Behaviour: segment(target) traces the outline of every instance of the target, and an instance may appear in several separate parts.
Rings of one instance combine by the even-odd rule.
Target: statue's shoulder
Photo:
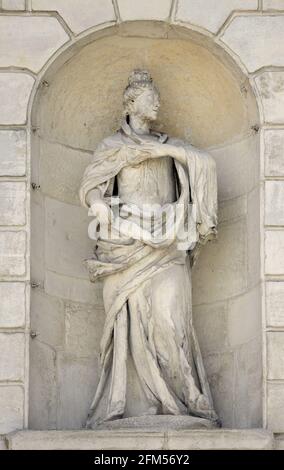
[[[106,137],[98,143],[98,144],[95,150],[98,151],[108,150],[108,149],[116,147],[122,144],[122,136],[120,132],[118,130],[117,132],[111,135]]]
[[[191,143],[180,138],[174,137],[169,137],[167,143],[173,145],[186,148],[186,149],[198,152],[202,152],[202,150],[192,145]]]
[[[207,150],[204,150],[194,146],[190,143],[183,140],[179,138],[169,138],[168,141],[169,144],[177,146],[182,147],[187,151],[189,155],[191,154],[195,156],[198,160],[208,164],[213,167],[216,165],[214,159]]]
[[[172,145],[181,146],[185,146],[190,145],[187,142],[179,138],[173,137],[168,137],[167,143]]]

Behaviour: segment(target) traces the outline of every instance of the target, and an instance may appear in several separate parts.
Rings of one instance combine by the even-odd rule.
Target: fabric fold
[[[193,258],[200,245],[216,236],[217,218],[217,190],[215,161],[208,155],[177,139],[168,139],[168,143],[183,148],[186,164],[174,160],[179,190],[176,201],[161,208],[167,215],[170,222],[169,230],[164,230],[163,220],[152,230],[151,214],[143,213],[143,208],[134,205],[122,203],[115,218],[110,238],[98,237],[95,255],[86,261],[92,283],[102,277],[104,281],[104,303],[106,316],[101,345],[101,357],[102,371],[100,381],[90,411],[87,425],[91,427],[97,423],[123,416],[126,406],[127,354],[131,353],[142,388],[149,401],[149,407],[157,410],[162,407],[162,412],[168,414],[191,414],[217,421],[196,335],[192,323],[191,298],[180,308],[177,304],[179,322],[190,327],[183,326],[182,333],[178,333],[169,323],[168,334],[172,341],[174,354],[181,372],[177,387],[174,380],[171,389],[165,377],[168,369],[162,365],[167,355],[159,334],[158,306],[153,304],[148,319],[141,319],[140,311],[145,308],[143,298],[145,286],[153,283],[167,271],[172,280],[168,290],[169,302],[183,294],[183,289],[191,289],[189,256]],[[80,198],[83,205],[88,208],[87,197],[89,190],[98,189],[106,203],[110,203],[115,177],[127,166],[140,164],[146,159],[131,146],[131,137],[121,131],[102,142],[96,150],[93,161],[86,169],[80,189]],[[107,407],[104,412],[97,412],[108,380],[110,384]],[[165,308],[168,312],[167,322],[172,313],[165,302]],[[148,366],[141,366],[141,354]],[[174,273],[182,278],[179,286]],[[139,222],[142,217],[144,221],[143,231]],[[139,144],[143,146],[143,138],[139,136]],[[143,329],[143,321],[147,327]]]

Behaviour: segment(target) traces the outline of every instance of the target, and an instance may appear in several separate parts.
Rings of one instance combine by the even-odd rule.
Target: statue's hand
[[[168,144],[156,143],[147,144],[143,146],[146,152],[147,151],[151,156],[148,158],[156,158],[165,157],[169,156],[177,160],[182,164],[186,164],[186,153],[184,148],[185,147]]]
[[[152,157],[156,158],[168,156],[174,156],[176,153],[177,148],[169,144],[164,144],[160,143],[156,142],[158,143],[151,143],[144,145],[145,151],[149,152],[152,156]]]
[[[178,158],[179,154],[179,147],[174,146],[174,145],[158,143],[149,143],[138,146],[129,146],[135,156],[135,160],[137,163],[142,161],[146,159],[157,158],[163,157],[170,156],[174,158]]]
[[[102,225],[107,225],[111,222],[113,218],[113,214],[112,211],[108,205],[102,200],[98,199],[99,200],[92,200],[90,207],[91,215],[94,215],[97,219],[101,226]]]

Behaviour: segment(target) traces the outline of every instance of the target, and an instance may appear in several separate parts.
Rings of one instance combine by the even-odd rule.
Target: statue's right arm
[[[88,192],[86,196],[86,201],[89,206],[91,209],[92,213],[98,220],[100,224],[105,224],[103,225],[109,224],[112,218],[112,213],[111,209],[108,204],[104,201],[100,190],[98,189],[93,189]]]
[[[97,203],[99,201],[103,202],[102,197],[101,191],[98,189],[93,189],[88,192],[86,196],[86,201],[87,203],[90,207]]]

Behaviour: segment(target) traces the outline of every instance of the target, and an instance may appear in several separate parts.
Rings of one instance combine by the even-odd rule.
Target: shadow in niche
[[[98,39],[60,60],[60,66],[51,68],[46,75],[50,86],[39,88],[32,110],[32,124],[40,130],[32,136],[32,181],[40,185],[40,190],[32,191],[32,232],[31,236],[32,278],[40,283],[40,287],[32,290],[31,305],[31,328],[38,333],[30,344],[30,409],[29,428],[34,429],[79,429],[83,427],[99,376],[99,346],[104,320],[101,284],[91,285],[82,262],[93,251],[93,243],[86,237],[89,219],[85,209],[79,206],[78,189],[83,171],[91,159],[93,150],[99,141],[119,128],[122,109],[122,93],[130,70],[138,66],[149,69],[160,90],[162,102],[157,129],[191,142],[199,147],[208,149],[217,162],[219,199],[219,240],[204,247],[193,275],[194,320],[216,408],[225,427],[248,428],[261,427],[261,382],[262,378],[259,243],[259,159],[258,136],[251,128],[258,120],[255,98],[246,79],[225,53],[210,46],[207,38],[203,40],[172,33],[170,39],[112,36]]]

